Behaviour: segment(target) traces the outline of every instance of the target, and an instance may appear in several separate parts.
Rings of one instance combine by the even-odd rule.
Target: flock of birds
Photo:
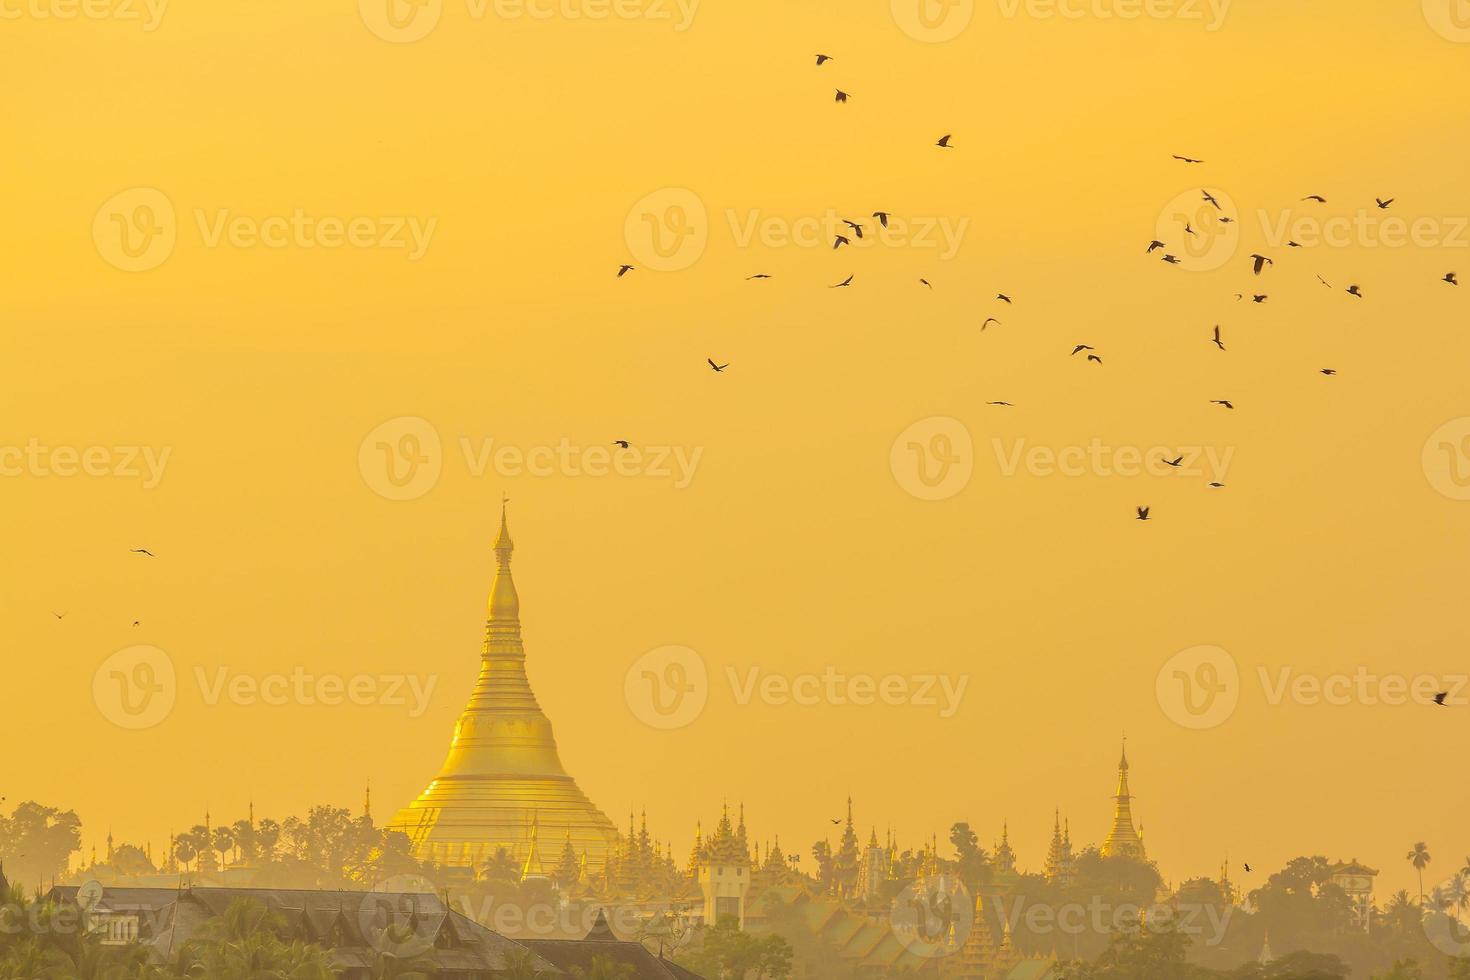
[[[863,239],[866,227],[859,221],[840,219],[847,231],[835,233],[832,245],[833,251],[852,245],[854,238]],[[1146,256],[1162,250],[1161,261],[1171,265],[1182,265],[1183,261],[1165,240],[1151,239],[1145,249]],[[1207,189],[1201,189],[1201,204],[1214,207],[1216,223],[1227,226],[1235,221]],[[1272,256],[1253,252],[1249,257],[1252,275],[1259,278],[1276,264]],[[1085,353],[1085,363],[1103,365],[1103,356],[1091,344],[1079,343],[1072,348],[1071,356]],[[1235,300],[1263,304],[1270,300],[1269,292],[1235,293]],[[1222,353],[1227,350],[1220,326],[1215,325],[1209,341]],[[1172,159],[1188,166],[1198,166],[1206,163],[1204,159],[1173,153]],[[882,227],[887,229],[892,211],[875,210],[870,217]],[[1394,197],[1374,197],[1376,210],[1388,211],[1395,202]],[[1359,283],[1351,283],[1343,289],[1348,295],[1360,300],[1366,297]],[[1322,205],[1329,203],[1326,196],[1314,193],[1300,198],[1301,202]],[[730,365],[708,357],[707,364],[715,374],[723,374]],[[942,149],[953,149],[952,134],[943,134],[934,145]],[[1139,505],[1136,509],[1137,521],[1151,520],[1151,507]],[[834,92],[837,105],[845,104],[853,97],[846,91],[838,87]],[[1198,239],[1201,233],[1187,220],[1183,232],[1186,239]],[[1209,403],[1231,411],[1236,407],[1232,399],[1211,399]],[[980,331],[1002,323],[996,316],[987,316],[980,324]],[[1459,286],[1457,274],[1451,270],[1439,280],[1451,286]],[[851,287],[856,275],[851,275],[827,288],[835,289]],[[819,69],[835,59],[831,55],[818,53],[814,58]],[[625,262],[618,267],[616,275],[621,279],[637,267]],[[771,274],[760,272],[745,277],[747,281],[772,279]],[[990,406],[1006,408],[1015,407],[1010,401],[996,400],[985,403]],[[998,293],[994,300],[1012,306],[1013,299],[1005,293]],[[1324,367],[1318,370],[1322,376],[1332,377],[1338,374],[1336,368]],[[1287,240],[1284,247],[1294,249],[1303,247],[1299,241]],[[1336,288],[1318,273],[1317,279],[1325,288]],[[934,288],[927,278],[919,278],[917,282],[930,290]],[[626,440],[616,440],[614,444],[624,448],[630,446]],[[1209,488],[1223,488],[1223,483],[1211,482]],[[1181,461],[1164,460],[1168,465],[1179,466]]]

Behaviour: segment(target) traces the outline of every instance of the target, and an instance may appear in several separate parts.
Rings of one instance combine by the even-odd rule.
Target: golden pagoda
[[[1118,770],[1118,788],[1115,798],[1115,811],[1113,825],[1101,849],[1102,856],[1125,855],[1146,861],[1143,839],[1134,827],[1131,811],[1131,797],[1128,780],[1129,765],[1126,754],[1126,738]]]
[[[510,566],[513,549],[503,505],[499,532],[494,544],[497,568],[488,603],[489,613],[477,682],[455,728],[448,755],[439,773],[415,801],[398,813],[388,828],[408,834],[417,857],[446,865],[471,866],[484,862],[503,847],[521,861],[534,858],[537,829],[567,836],[595,867],[601,867],[617,845],[617,832],[612,822],[584,795],[559,759],[550,721],[543,713],[527,680],[519,614],[519,601]]]

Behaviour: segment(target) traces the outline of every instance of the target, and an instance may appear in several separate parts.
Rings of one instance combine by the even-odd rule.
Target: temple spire
[[[1115,811],[1113,825],[1101,849],[1102,856],[1126,855],[1142,860],[1146,859],[1142,836],[1135,830],[1131,808],[1132,797],[1129,785],[1129,764],[1126,753],[1126,740],[1125,736],[1118,769],[1118,787],[1115,796]]]

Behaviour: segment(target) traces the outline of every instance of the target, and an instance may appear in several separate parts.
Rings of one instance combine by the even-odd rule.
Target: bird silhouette
[[[1095,350],[1091,345],[1080,344],[1075,346],[1072,352],[1072,356],[1084,350]]]
[[[147,549],[141,548],[137,549],[133,549],[130,553],[137,554],[141,554],[151,558],[151,557],[155,557],[152,552]]]
[[[633,270],[634,266],[628,264],[624,264],[619,267],[617,274],[617,278],[622,278],[626,273]]]
[[[821,67],[828,61],[833,60],[832,56],[830,56],[823,54],[818,54],[815,56],[816,60],[816,66]]]
[[[920,277],[918,281],[927,287],[932,290],[932,285],[927,279]]]
[[[718,364],[708,357],[707,361],[713,370],[717,373],[721,373],[729,366],[728,363],[724,364]]]
[[[1318,279],[1325,287],[1329,288],[1333,288],[1332,285],[1319,274],[1316,275]]]
[[[1175,154],[1177,155],[1173,155],[1173,159],[1184,162],[1188,164],[1201,164],[1205,162],[1200,159]]]
[[[841,818],[832,818],[830,822],[834,825],[840,825],[842,821]]]
[[[850,244],[850,239],[840,234],[835,236],[833,247],[834,251],[842,246]]]
[[[1178,468],[1182,466],[1183,458],[1185,458],[1181,455],[1172,460],[1166,458],[1162,461],[1167,465],[1174,468]]]
[[[1359,287],[1357,284],[1352,284],[1347,288],[1346,292],[1355,297],[1360,298],[1364,297]]]
[[[887,228],[891,214],[889,212],[881,211],[874,211],[871,216],[877,219],[880,223],[882,227]]]
[[[1222,406],[1228,409],[1233,409],[1235,407],[1231,401],[1226,399],[1219,399],[1215,400],[1211,400],[1211,404],[1214,404]]]
[[[1150,518],[1150,514],[1151,508],[1147,506],[1140,506],[1136,508],[1137,519],[1141,521],[1148,521]]]
[[[1212,482],[1207,485],[1211,488],[1224,488],[1225,484],[1218,482]]]
[[[850,286],[854,279],[854,275],[849,275],[846,279],[839,283],[829,287],[830,288],[842,288]]]
[[[1456,273],[1454,272],[1449,272],[1443,277],[1442,281],[1457,286],[1459,285]]]
[[[951,138],[951,134],[945,134],[936,142],[936,146],[943,148],[952,148],[950,142]]]
[[[849,100],[849,94],[839,89],[835,93],[835,100],[837,103],[844,104]]]
[[[1165,248],[1166,246],[1164,242],[1157,240],[1152,240],[1149,244],[1146,250],[1146,254],[1150,254],[1155,250],[1161,248]]]
[[[67,615],[69,611],[67,612],[56,613],[55,611],[52,611],[52,614],[58,621],[63,619]]]
[[[1009,401],[989,401],[986,405],[1005,407],[1014,407]]]
[[[1323,196],[1314,194],[1313,195],[1309,195],[1301,199],[1303,201],[1312,201],[1318,203],[1327,203],[1327,199]]]
[[[1274,264],[1273,260],[1268,257],[1254,252],[1251,256],[1253,263],[1254,275],[1260,275],[1263,271],[1265,266]]]
[[[1001,324],[1001,321],[993,317],[988,317],[982,324],[981,329],[982,333],[990,323]]]
[[[1162,258],[1162,261],[1169,264],[1180,264],[1181,260],[1175,255],[1166,253]]]
[[[1248,863],[1243,863],[1243,865],[1245,872],[1250,873],[1252,870]]]
[[[1321,369],[1320,373],[1327,376],[1334,376],[1338,373],[1336,369],[1325,368]]]
[[[1223,343],[1221,335],[1221,329],[1219,325],[1215,325],[1213,333],[1213,342],[1221,351],[1225,351],[1226,347]]]
[[[1270,296],[1267,294],[1252,294],[1252,301],[1257,304],[1261,304],[1267,301]]]
[[[754,280],[759,280],[772,278],[769,274],[759,273],[746,277],[747,281]]]
[[[627,449],[630,448],[630,443],[626,440],[616,440],[612,443],[623,449]]]
[[[1393,198],[1386,199],[1379,198],[1375,198],[1375,201],[1379,209],[1388,209],[1393,202],[1397,199]]]
[[[863,227],[859,224],[843,218],[843,223],[852,229],[858,238],[863,238]]]
[[[1450,692],[1438,692],[1434,695],[1433,700],[1436,705],[1442,706],[1446,706],[1446,700]]]
[[[1222,210],[1217,200],[1207,191],[1202,191],[1203,199],[1206,202],[1211,204],[1218,210]]]
[[[1086,356],[1088,362],[1094,362],[1100,364],[1104,363],[1101,357],[1094,354],[1090,354]]]
[[[1003,293],[998,293],[996,296],[996,300],[1003,301],[1009,305],[1013,305],[1012,300],[1009,296]]]

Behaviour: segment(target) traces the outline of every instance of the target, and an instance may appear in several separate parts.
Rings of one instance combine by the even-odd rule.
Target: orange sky
[[[1301,852],[1360,859],[1384,869],[1378,895],[1413,883],[1403,852],[1423,838],[1446,876],[1470,848],[1461,817],[1470,793],[1448,767],[1470,708],[1268,698],[1283,676],[1463,674],[1463,543],[1470,513],[1448,464],[1468,466],[1465,417],[1466,293],[1438,280],[1452,269],[1470,277],[1463,32],[1447,6],[1350,2],[1165,4],[1134,18],[1122,0],[960,4],[928,34],[886,3],[753,1],[629,7],[428,5],[434,25],[420,40],[384,40],[376,8],[318,4],[99,5],[72,19],[63,0],[0,3],[6,145],[0,303],[10,369],[0,392],[8,722],[35,750],[11,753],[1,793],[78,809],[92,837],[154,840],[203,817],[293,813],[322,800],[357,807],[367,777],[383,815],[412,798],[435,771],[476,669],[499,498],[509,493],[531,679],[579,783],[620,824],[635,805],[685,854],[695,822],[742,798],[755,834],[807,849],[852,792],[862,825],[896,825],[906,844],[966,819],[989,841],[1008,818],[1023,866],[1040,867],[1055,805],[1084,844],[1106,833],[1119,738],[1126,729],[1149,851],[1172,881],[1214,872],[1226,852],[1266,870]],[[867,679],[945,677],[966,687],[954,713],[923,705],[740,702],[729,678],[819,676],[827,667]],[[667,644],[696,650],[711,678],[704,712],[674,730],[645,725],[624,697],[629,666]],[[174,703],[152,728],[119,728],[93,694],[99,664],[139,643],[164,650],[178,672]],[[1202,731],[1176,724],[1155,689],[1167,660],[1200,644],[1226,649],[1241,675],[1234,713]],[[295,670],[336,679],[414,675],[427,704],[266,704],[244,690]],[[438,437],[437,480],[400,501],[368,472],[384,422],[422,418]],[[970,439],[956,484],[916,494],[908,442],[934,448],[934,416]],[[614,438],[645,453],[635,475],[581,471]],[[537,476],[493,453],[502,444],[522,453],[570,452]],[[863,219],[871,237],[835,252],[826,234],[839,218]],[[1184,466],[1128,474],[1128,452],[1189,456]],[[653,464],[660,446],[697,460],[686,480]],[[1205,186],[1229,199],[1231,231],[1198,198]],[[1143,250],[1160,233],[1185,261],[1173,268]],[[1080,450],[1082,472],[1054,471],[1046,455]],[[1194,448],[1226,461],[1218,491]],[[1276,264],[1255,278],[1247,256],[1262,249]],[[874,246],[873,210],[897,219]]]

